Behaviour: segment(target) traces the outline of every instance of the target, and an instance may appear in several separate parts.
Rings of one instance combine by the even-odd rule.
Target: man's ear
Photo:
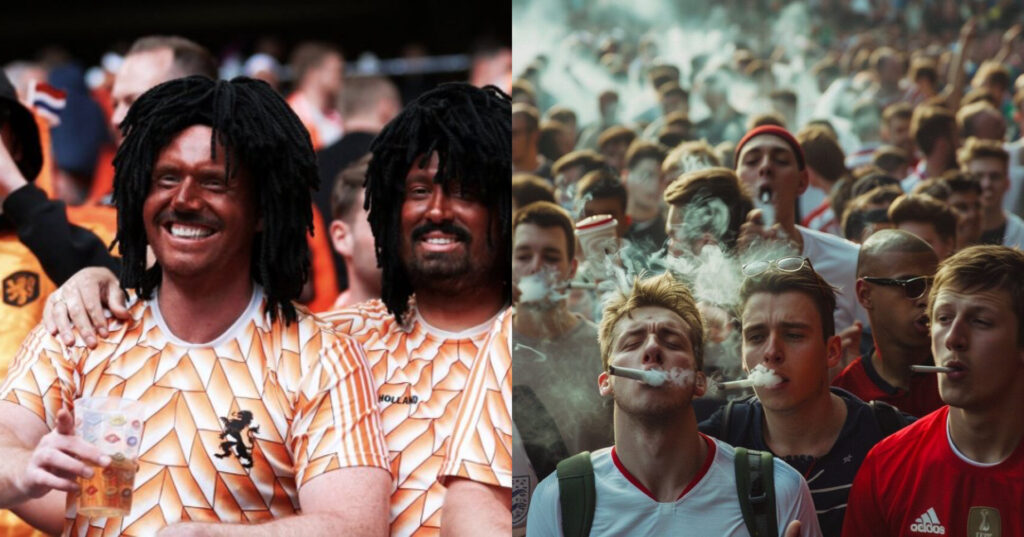
[[[339,219],[331,220],[329,227],[329,233],[332,245],[335,251],[344,258],[351,258],[354,251],[354,237],[348,224]]]
[[[607,371],[603,371],[598,378],[598,384],[599,392],[602,397],[606,397],[610,396],[614,394],[613,385],[612,386],[611,375]]]
[[[870,311],[873,309],[873,304],[871,298],[871,286],[866,283],[863,279],[858,278],[855,283],[855,294],[858,301],[865,310]]]
[[[800,173],[800,177],[796,192],[797,196],[802,195],[806,191],[808,187],[810,182],[809,173],[809,168],[805,165],[804,169]]]
[[[570,264],[570,269],[568,275],[568,279],[571,280],[575,278],[579,263],[578,258],[574,257]]]
[[[826,341],[826,360],[828,369],[831,369],[839,365],[843,356],[842,343],[841,337],[837,335],[834,335]]]

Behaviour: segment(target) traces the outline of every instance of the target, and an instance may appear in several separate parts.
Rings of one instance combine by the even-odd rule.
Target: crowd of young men
[[[514,531],[531,535],[783,534],[821,535],[1008,535],[1020,531],[1019,503],[1024,447],[1021,428],[1006,421],[1024,402],[1018,383],[1024,368],[1020,324],[1024,310],[1011,277],[1020,260],[1021,120],[1024,116],[1024,57],[1020,10],[947,21],[961,31],[935,30],[933,18],[919,25],[920,34],[901,36],[904,8],[869,12],[840,39],[802,50],[789,48],[793,35],[766,27],[771,14],[748,7],[705,15],[711,28],[675,27],[699,53],[655,32],[615,27],[606,13],[571,12],[565,32],[568,50],[552,46],[528,64],[513,87],[513,153],[523,157],[514,168],[513,265],[516,460],[513,497]],[[777,478],[767,524],[757,515],[745,516],[747,471],[732,468],[738,448],[772,454]],[[835,29],[835,13],[819,6],[808,8],[809,40]],[[754,382],[752,392],[725,392],[737,371],[759,380],[766,368],[775,380]],[[616,368],[665,371],[670,379],[662,383],[617,376]],[[549,132],[569,133],[573,150],[544,142]],[[614,245],[595,251],[590,245],[596,228]],[[597,324],[600,353],[580,336]],[[592,106],[580,97],[583,80],[594,83]],[[716,15],[735,25],[715,26]]]

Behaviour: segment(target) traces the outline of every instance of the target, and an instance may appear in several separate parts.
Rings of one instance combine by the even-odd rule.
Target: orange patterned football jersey
[[[191,344],[178,339],[166,328],[156,298],[131,305],[131,320],[122,325],[112,322],[111,334],[93,351],[80,342],[67,348],[39,327],[29,335],[0,391],[0,398],[31,410],[53,428],[58,409],[72,407],[74,399],[85,396],[116,396],[140,401],[145,407],[131,512],[126,517],[92,518],[77,515],[78,494],[69,494],[64,535],[151,535],[162,527],[179,521],[255,522],[294,514],[299,508],[298,489],[310,479],[338,468],[358,466],[389,468],[372,382],[362,351],[352,339],[338,334],[302,308],[296,323],[270,322],[261,288],[257,287],[245,313],[223,334],[208,344]]]
[[[457,333],[447,332],[428,325],[412,305],[409,326],[402,327],[380,300],[372,300],[344,309],[326,313],[323,318],[333,323],[340,332],[352,335],[359,341],[367,357],[377,389],[382,423],[391,459],[391,470],[397,481],[397,489],[391,496],[391,535],[398,537],[439,535],[441,511],[445,488],[438,480],[441,467],[447,458],[457,412],[473,365],[495,320]]]
[[[512,421],[511,414],[512,380],[511,338],[513,310],[509,308],[497,320],[482,347],[484,352],[471,371],[455,422],[455,427],[448,455],[439,475],[443,484],[448,477],[460,477],[494,486],[512,488]]]

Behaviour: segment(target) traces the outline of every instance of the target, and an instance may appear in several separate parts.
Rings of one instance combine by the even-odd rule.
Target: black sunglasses
[[[926,293],[934,278],[922,276],[906,279],[897,279],[869,277],[860,278],[870,283],[887,286],[901,286],[907,299],[917,299],[921,297]]]

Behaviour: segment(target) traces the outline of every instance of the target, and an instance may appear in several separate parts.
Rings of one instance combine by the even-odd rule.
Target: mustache
[[[471,241],[472,237],[468,230],[451,222],[444,222],[440,224],[427,223],[417,227],[412,231],[411,236],[413,241],[417,241],[427,234],[434,231],[439,231],[443,233],[455,236],[457,240],[468,243]]]
[[[162,226],[169,223],[194,224],[214,229],[221,229],[221,223],[218,219],[198,212],[183,212],[172,209],[166,209],[158,214],[156,220],[158,225]]]

